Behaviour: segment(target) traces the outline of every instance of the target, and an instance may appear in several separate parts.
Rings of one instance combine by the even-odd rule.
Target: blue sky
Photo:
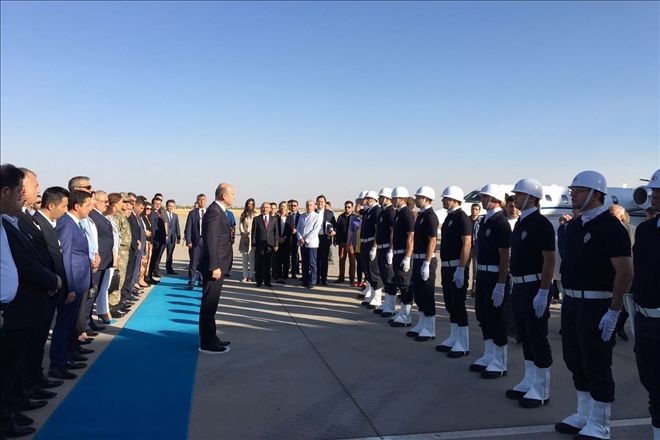
[[[657,2],[462,2],[235,2],[1,2],[1,160],[35,169],[43,187],[63,183],[73,174],[91,175],[95,187],[113,191],[135,191],[151,196],[156,190],[187,204],[199,191],[209,194],[220,180],[235,183],[239,206],[249,196],[258,200],[305,199],[322,192],[337,204],[366,188],[430,185],[438,191],[452,183],[469,190],[490,182],[513,182],[522,177],[533,176],[545,183],[568,184],[577,171],[593,168],[604,173],[612,186],[626,184],[633,186],[660,166],[659,7]]]

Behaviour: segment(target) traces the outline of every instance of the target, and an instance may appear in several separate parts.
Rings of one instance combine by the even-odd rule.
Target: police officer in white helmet
[[[381,314],[382,317],[390,317],[394,315],[396,302],[396,286],[394,283],[392,238],[395,212],[392,202],[392,189],[387,187],[381,189],[378,194],[381,207],[376,230],[377,261],[385,295],[385,299],[380,307],[375,308],[374,313]]]
[[[654,440],[660,440],[660,354],[658,350],[660,338],[660,270],[660,214],[655,217],[637,226],[633,248],[634,270],[634,279],[632,289],[635,310],[629,310],[630,315],[634,315],[635,353],[641,382],[649,394],[649,406]],[[660,169],[657,169],[651,178],[647,186],[651,191],[651,206],[656,212],[660,212]]]
[[[436,346],[436,351],[445,352],[449,358],[458,358],[469,354],[469,332],[467,311],[465,306],[468,274],[467,266],[471,251],[472,237],[472,224],[468,216],[460,207],[464,197],[464,191],[459,186],[449,186],[442,192],[442,205],[447,211],[447,215],[441,227],[440,257],[441,261],[441,278],[445,306],[450,317],[450,334],[442,343]]]
[[[406,203],[409,196],[408,190],[404,186],[399,186],[393,189],[392,195],[393,203],[396,209],[393,230],[393,263],[395,288],[401,292],[400,304],[400,310],[389,323],[393,327],[407,327],[411,325],[411,310],[413,299],[413,293],[410,288],[411,276],[411,261],[413,253],[415,220],[413,213]]]
[[[376,241],[376,228],[381,208],[378,204],[378,196],[375,191],[371,190],[364,195],[365,210],[362,222],[360,235],[362,264],[367,280],[367,290],[366,295],[362,304],[371,309],[373,309],[381,305],[382,299],[382,290],[383,284],[376,259],[377,250]]]
[[[411,282],[411,289],[420,312],[418,322],[406,335],[418,341],[427,341],[435,338],[435,317],[436,313],[435,302],[435,283],[437,264],[435,253],[439,222],[436,214],[431,205],[436,196],[432,187],[422,186],[415,192],[415,204],[419,210],[414,229],[413,260]]]
[[[604,203],[607,187],[606,179],[601,173],[594,171],[583,171],[576,175],[570,187],[573,208],[578,209],[582,216],[569,222],[566,227],[565,252],[561,264],[562,283],[564,290],[561,318],[563,358],[572,375],[577,394],[577,411],[554,426],[559,433],[576,434],[576,439],[609,439],[611,404],[614,400],[615,386],[611,370],[613,346],[615,342],[613,334],[623,302],[623,295],[630,290],[633,273],[630,238],[628,232],[618,219],[610,215]]]
[[[359,194],[355,201],[355,208],[354,213],[359,217],[359,222],[355,221],[358,226],[355,239],[356,243],[354,251],[356,262],[356,273],[358,280],[360,280],[364,271],[362,267],[361,250],[360,236],[361,230],[361,223],[363,219],[364,205],[364,197],[367,191],[363,189]],[[365,287],[359,292],[357,296],[359,299],[363,299],[370,291],[370,286],[367,279],[365,282]],[[359,286],[359,281],[357,286]]]
[[[508,362],[506,325],[504,317],[502,305],[506,299],[505,284],[507,280],[509,265],[509,255],[511,228],[501,207],[505,199],[505,191],[497,184],[488,184],[481,189],[480,194],[482,206],[486,209],[486,215],[480,220],[477,240],[479,244],[477,251],[477,272],[475,296],[475,308],[477,319],[481,327],[484,341],[484,355],[470,365],[470,371],[480,372],[482,378],[491,379],[506,376]]]
[[[523,380],[505,393],[507,398],[518,400],[520,407],[531,408],[540,407],[548,402],[550,387],[550,367],[552,363],[551,347],[548,341],[549,293],[555,266],[555,235],[554,228],[550,221],[540,213],[539,204],[543,196],[543,188],[539,181],[525,177],[517,182],[513,189],[515,208],[522,212],[515,225],[511,238],[511,250],[510,273],[513,286],[511,293],[511,299],[519,340],[522,344],[525,367]]]

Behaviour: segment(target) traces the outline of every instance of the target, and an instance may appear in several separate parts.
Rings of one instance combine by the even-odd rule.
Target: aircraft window
[[[562,194],[561,199],[563,203],[568,203],[569,201],[567,196]]]
[[[545,200],[551,202],[552,202],[552,197],[548,194],[545,195]]]

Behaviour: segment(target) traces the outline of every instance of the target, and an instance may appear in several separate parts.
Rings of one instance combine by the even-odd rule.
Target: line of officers
[[[637,229],[631,259],[631,241],[627,231],[604,205],[607,183],[604,175],[595,171],[583,171],[576,175],[570,186],[573,209],[580,214],[567,224],[565,257],[561,261],[561,284],[564,295],[561,312],[563,358],[572,375],[577,395],[577,411],[555,425],[556,431],[573,435],[578,439],[609,439],[611,410],[615,386],[611,370],[615,328],[626,297],[626,307],[634,321],[636,357],[641,383],[649,391],[654,440],[660,440],[660,216],[642,223]],[[460,187],[450,185],[441,194],[442,205],[448,212],[441,228],[440,263],[436,258],[436,240],[439,221],[432,205],[436,197],[432,187],[422,186],[414,193],[417,217],[405,203],[410,195],[406,188],[400,186],[393,189],[383,188],[380,192],[364,191],[357,198],[365,208],[360,233],[360,254],[368,283],[361,294],[362,304],[387,320],[392,327],[411,327],[405,335],[419,341],[429,341],[436,337],[435,277],[439,263],[445,307],[450,317],[449,335],[435,349],[454,359],[468,356],[470,349],[466,298],[469,261],[472,247],[472,222],[460,206],[465,195]],[[507,330],[502,305],[506,300],[511,302],[524,357],[524,374],[521,381],[505,393],[506,398],[517,400],[523,408],[538,408],[548,403],[550,396],[550,368],[553,361],[548,336],[550,289],[555,267],[555,232],[551,223],[539,210],[543,194],[541,182],[526,177],[515,184],[515,206],[522,212],[512,231],[502,207],[506,196],[500,185],[488,184],[480,190],[481,203],[487,213],[480,219],[475,247],[476,269],[475,309],[483,340],[483,354],[468,367],[486,380],[507,375]],[[648,184],[653,208],[660,212],[660,170],[656,170]],[[411,312],[413,300],[420,313],[413,327]],[[396,294],[400,292],[400,309],[396,311]]]

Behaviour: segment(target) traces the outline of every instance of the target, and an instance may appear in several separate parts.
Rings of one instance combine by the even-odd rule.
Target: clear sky
[[[411,191],[424,183],[439,192],[448,184],[459,184],[467,191],[490,182],[511,183],[522,177],[536,177],[544,183],[568,184],[577,171],[594,168],[605,174],[611,186],[636,185],[660,166],[659,35],[659,2],[418,2],[60,2],[1,2],[1,161],[35,169],[43,186],[62,185],[74,174],[88,174],[96,188],[112,191],[134,191],[149,196],[158,191],[189,205],[197,192],[211,193],[219,181],[229,181],[237,187],[237,206],[250,196],[260,200],[305,199],[322,192],[337,205],[363,190],[405,184]]]

